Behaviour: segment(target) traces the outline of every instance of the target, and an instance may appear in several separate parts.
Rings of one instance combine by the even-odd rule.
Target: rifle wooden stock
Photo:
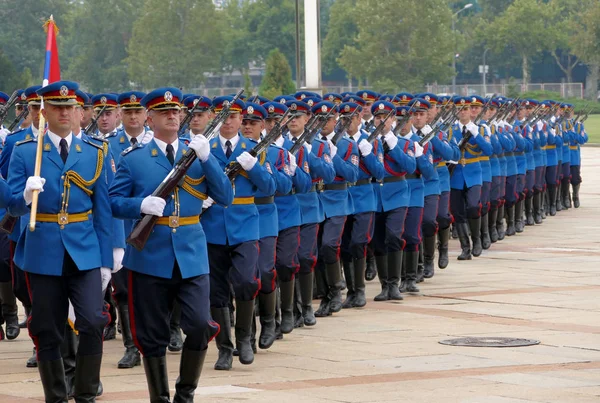
[[[7,234],[11,234],[12,233],[17,222],[18,218],[10,215],[6,213],[0,222],[0,231]]]

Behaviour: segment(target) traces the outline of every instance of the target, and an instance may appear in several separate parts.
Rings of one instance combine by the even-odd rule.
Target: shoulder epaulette
[[[121,152],[121,156],[124,156],[134,150],[143,148],[144,145],[137,143],[136,144],[127,148]]]
[[[92,142],[92,141],[88,139],[82,138],[82,140],[83,142],[101,150],[103,150],[103,146],[100,144],[96,144]]]
[[[17,142],[16,141],[15,146],[19,146],[19,145],[31,142],[36,142],[36,139],[34,138],[28,138],[30,139],[25,139]]]
[[[20,133],[28,129],[24,128],[21,128],[19,129],[8,134],[7,133],[7,137],[11,136],[15,134]]]
[[[102,140],[103,140],[117,136],[119,133],[119,131],[114,131],[116,132],[112,132],[108,134],[105,138],[102,138]],[[99,139],[101,138],[99,137],[98,137]],[[96,135],[95,137],[97,137]]]
[[[92,140],[98,141],[102,142],[107,143],[110,141],[106,139],[96,135],[88,135],[88,137]]]

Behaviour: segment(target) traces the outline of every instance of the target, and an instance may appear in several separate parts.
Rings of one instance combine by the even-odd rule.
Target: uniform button
[[[64,175],[62,175],[60,179],[63,180],[64,180]]]
[[[176,233],[178,231],[176,229],[172,229],[172,233]]]

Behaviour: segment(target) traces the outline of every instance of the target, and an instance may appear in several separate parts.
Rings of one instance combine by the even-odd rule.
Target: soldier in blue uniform
[[[275,316],[277,275],[275,265],[276,248],[277,236],[279,232],[278,225],[278,213],[274,199],[275,193],[286,194],[291,193],[292,185],[291,172],[286,164],[287,158],[287,152],[284,148],[271,144],[268,149],[265,167],[274,177],[277,186],[273,193],[269,194],[257,191],[254,202],[259,214],[259,242],[258,271],[260,275],[261,285],[258,296],[258,308],[260,317],[261,329],[258,345],[261,349],[269,349],[276,339],[275,326]],[[259,142],[261,138],[261,133],[265,128],[264,122],[267,117],[267,111],[259,104],[247,102],[242,114],[242,133],[246,138]]]
[[[555,126],[556,118],[552,116],[545,122],[547,131],[547,143],[545,147],[546,159],[545,185],[547,189],[546,199],[545,202],[547,209],[547,214],[551,216],[555,216],[557,211],[556,206],[556,202],[558,170],[558,163],[557,142],[559,138],[557,135]],[[547,108],[552,108],[555,104],[550,100],[543,101],[545,102]]]
[[[231,163],[239,162],[243,170],[232,183],[235,197],[231,206],[227,208],[217,201],[213,203],[211,199],[205,200],[206,211],[203,215],[202,222],[207,234],[211,284],[211,313],[221,329],[216,339],[219,350],[219,357],[215,365],[216,370],[230,370],[232,365],[233,348],[229,310],[230,294],[230,281],[234,292],[236,304],[236,319],[235,327],[236,345],[241,363],[247,365],[253,363],[254,355],[251,345],[252,325],[254,310],[254,300],[261,287],[257,264],[258,264],[259,216],[254,200],[258,190],[264,194],[275,194],[276,181],[265,165],[266,161],[266,152],[254,158],[249,152],[257,143],[243,137],[238,133],[242,122],[243,101],[239,100],[230,106],[229,115],[221,127],[219,135],[210,140],[211,153],[215,156],[223,170]],[[225,103],[231,103],[233,97],[225,96],[213,99],[213,108],[215,113],[220,113]]]
[[[382,182],[373,184],[377,199],[377,212],[375,218],[375,229],[373,242],[378,276],[383,290],[373,299],[377,301],[398,300],[403,299],[399,289],[399,284],[402,266],[402,258],[405,241],[402,237],[404,230],[406,216],[410,198],[410,189],[407,183],[406,176],[412,174],[416,168],[416,163],[414,151],[409,140],[397,136],[391,131],[393,119],[388,119],[385,123],[384,129],[379,140],[384,144],[384,165],[385,175]],[[379,125],[391,110],[395,110],[396,115],[403,117],[406,115],[408,108],[402,107],[396,108],[392,103],[384,101],[376,101],[371,108],[375,125]]]
[[[312,276],[317,263],[318,255],[318,241],[319,225],[325,218],[324,207],[321,200],[317,194],[317,187],[334,181],[335,175],[335,169],[331,160],[329,144],[315,137],[311,142],[305,144],[306,155],[301,165],[305,171],[311,173],[312,185],[308,192],[296,194],[300,207],[301,215],[301,222],[299,238],[298,257],[300,266],[299,273],[301,293],[300,291],[303,318],[306,325],[313,325],[317,322],[311,308],[309,308],[312,298],[313,283],[308,281]],[[303,134],[311,112],[309,105],[301,101],[289,100],[284,104],[291,110],[292,119],[288,122],[288,140],[295,142]],[[296,156],[299,162],[300,150]],[[284,299],[282,294],[282,306]],[[310,294],[311,300],[307,298]]]
[[[211,117],[211,110],[212,102],[208,97],[195,95],[191,95],[184,98],[184,104],[189,111],[197,105],[192,118],[189,124],[188,130],[180,137],[184,142],[188,142],[192,140],[194,136],[199,135],[203,133]]]
[[[570,193],[569,189],[570,185],[570,175],[571,177],[570,166],[571,156],[570,147],[571,139],[573,136],[569,123],[566,117],[568,108],[568,104],[562,103],[560,106],[560,116],[563,116],[560,126],[562,135],[562,166],[560,178],[560,197],[562,209],[566,210],[571,207]]]
[[[348,290],[346,299],[341,308],[362,307],[366,305],[365,286],[365,279],[367,246],[373,237],[375,212],[377,207],[377,201],[371,180],[382,181],[385,174],[383,166],[383,149],[381,141],[376,139],[371,143],[367,142],[369,135],[364,131],[360,130],[361,120],[360,112],[363,107],[354,102],[347,102],[339,105],[340,118],[346,119],[354,113],[347,130],[347,134],[357,146],[360,153],[358,180],[348,189],[353,201],[353,213],[347,217],[344,231],[343,244],[343,251],[345,256],[343,268]]]
[[[470,260],[472,256],[479,257],[482,252],[482,248],[480,232],[480,216],[481,206],[480,202],[482,181],[482,172],[480,162],[481,156],[488,156],[492,154],[491,140],[486,134],[485,129],[472,122],[470,108],[471,98],[457,97],[454,101],[459,111],[459,122],[455,123],[451,128],[453,138],[457,143],[470,132],[471,136],[451,176],[451,209],[456,221],[462,253],[458,256],[458,260]],[[469,228],[473,245],[472,251],[469,239]]]
[[[104,138],[108,137],[116,133],[119,123],[120,118],[119,105],[116,94],[107,93],[93,95],[92,102],[95,113],[99,113],[100,110],[105,107],[104,111],[100,117],[99,115],[97,122],[98,126],[97,133],[86,133],[89,135],[97,135]]]
[[[533,151],[535,167],[535,179],[533,193],[533,219],[535,224],[541,224],[544,217],[542,213],[543,211],[543,196],[546,189],[545,184],[546,156],[545,148],[547,143],[547,129],[544,121],[539,120],[533,128],[533,135],[534,147]],[[547,105],[548,104],[542,103],[541,107],[542,114]]]
[[[175,387],[175,401],[191,402],[200,376],[209,341],[219,332],[219,325],[212,321],[210,313],[210,285],[206,238],[199,218],[203,203],[208,197],[223,206],[229,205],[233,198],[231,186],[221,166],[211,153],[208,140],[200,136],[187,146],[177,138],[181,93],[177,88],[155,89],[139,101],[148,111],[148,119],[154,130],[155,137],[147,144],[129,148],[122,157],[110,193],[113,214],[120,219],[138,220],[146,214],[160,217],[144,249],[139,251],[128,245],[123,264],[128,270],[129,311],[134,340],[142,355],[151,401],[169,401],[169,388],[166,364],[166,351],[170,340],[169,317],[174,301],[178,301],[182,309],[181,326],[187,336],[182,351],[179,374]],[[188,152],[195,152],[198,158],[187,171],[185,179],[167,200],[151,195],[171,170],[175,162]]]
[[[40,191],[35,231],[22,231],[15,252],[15,263],[25,271],[32,303],[29,331],[36,344],[39,371],[47,401],[67,401],[67,391],[61,348],[70,300],[76,315],[75,329],[79,332],[80,341],[77,351],[74,390],[75,401],[94,401],[98,391],[102,351],[102,330],[108,319],[103,309],[101,270],[110,272],[113,265],[112,246],[112,232],[106,173],[107,168],[102,148],[85,139],[81,140],[72,135],[71,126],[75,118],[77,83],[59,81],[38,90],[46,105],[43,112],[48,124],[48,131],[44,138],[41,176],[33,176],[37,144],[33,138],[20,143],[14,148],[9,169],[9,184],[13,193],[9,210],[13,216],[27,215],[34,190]]]
[[[365,129],[366,124],[372,121],[374,115],[372,114],[371,110],[373,103],[377,101],[380,95],[376,92],[371,90],[360,90],[356,92],[356,96],[364,101],[362,116],[362,125],[361,129]],[[350,102],[354,102],[352,99]]]
[[[573,205],[574,208],[580,208],[579,190],[582,181],[581,176],[581,165],[580,146],[588,142],[588,136],[585,130],[583,123],[578,122],[574,123],[572,118],[573,108],[571,104],[568,105],[567,115],[570,121],[572,128],[572,135],[569,147],[570,153],[570,168],[571,180],[570,180],[573,191],[572,195]]]

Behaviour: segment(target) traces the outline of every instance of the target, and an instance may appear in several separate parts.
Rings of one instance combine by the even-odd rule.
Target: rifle
[[[396,109],[394,108],[390,110],[390,111],[383,120],[379,123],[375,129],[369,136],[367,139],[368,142],[372,144],[377,137],[383,132],[385,124],[389,118],[395,115],[396,113]],[[387,147],[387,143],[384,142],[384,152],[385,152],[389,151]],[[408,112],[407,115],[408,117]]]
[[[340,117],[340,123],[344,118],[344,122],[339,125],[340,126],[336,128],[334,137],[333,137],[331,141],[335,146],[339,140],[347,130],[352,120],[358,109],[357,107],[349,116],[344,116]]]
[[[397,136],[400,131],[410,119],[410,114],[414,107],[414,103],[409,110],[407,112],[405,116],[404,116],[400,119],[398,119],[397,123],[394,129],[393,130],[393,134]]]
[[[90,135],[96,132],[98,125],[97,121],[102,115],[105,111],[108,105],[104,105],[99,112],[96,117],[97,118],[92,118],[90,123],[84,130],[86,134]]]
[[[160,197],[167,200],[184,177],[188,169],[190,168],[197,157],[195,152],[188,152],[179,159],[171,171],[152,194],[155,197]],[[142,219],[137,222],[128,238],[126,242],[140,251],[143,249],[159,217],[152,215],[145,215]],[[206,128],[203,135],[209,140],[216,135],[218,129],[229,114],[230,107],[239,99],[244,90],[243,89],[238,92],[230,103],[226,105]]]
[[[315,122],[319,121],[310,128],[305,127],[303,132],[289,151],[290,153],[295,155],[305,143],[311,144],[313,139],[317,132],[319,132],[327,122],[329,117],[335,108],[332,108],[323,118],[319,115],[315,115]]]
[[[8,115],[8,113],[12,107],[16,104],[17,100],[17,91],[14,91],[8,100],[5,105],[0,105],[0,124],[1,126]]]
[[[28,108],[24,108],[22,112],[16,117],[8,128],[9,131],[12,132],[16,126],[22,122],[22,120],[26,119],[29,113],[29,109]]]
[[[185,133],[188,129],[190,123],[197,108],[198,108],[199,102],[196,102],[193,107],[192,109],[188,110],[185,117],[184,118],[180,124],[178,131],[178,137],[180,137],[185,134]]]

